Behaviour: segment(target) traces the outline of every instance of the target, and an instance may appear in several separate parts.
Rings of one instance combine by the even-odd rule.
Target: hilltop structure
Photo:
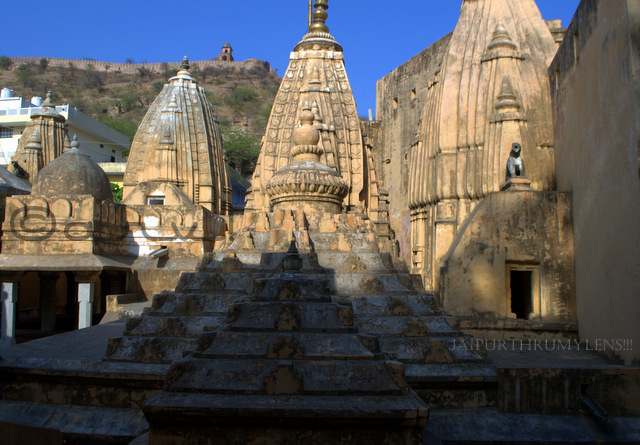
[[[226,42],[222,47],[222,51],[218,56],[216,60],[217,60],[225,62],[233,62],[234,60],[232,53],[233,55],[233,50],[229,42]]]

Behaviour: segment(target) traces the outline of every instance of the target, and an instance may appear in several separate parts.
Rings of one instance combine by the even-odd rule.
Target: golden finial
[[[328,6],[328,0],[316,0],[314,6],[315,10],[312,15],[313,20],[309,28],[309,32],[318,32],[329,33],[329,30],[325,23],[328,16],[326,11],[329,7]]]

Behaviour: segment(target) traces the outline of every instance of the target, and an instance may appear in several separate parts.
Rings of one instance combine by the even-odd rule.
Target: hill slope
[[[28,99],[34,96],[44,96],[48,90],[54,91],[54,102],[58,104],[69,104],[132,138],[147,110],[165,83],[177,72],[180,63],[144,64],[113,64],[90,60],[76,60],[0,57],[0,86],[14,89],[14,95]],[[223,62],[213,61],[191,62],[191,72],[205,90],[215,108],[225,136],[225,146],[232,164],[246,176],[251,173],[274,98],[281,80],[267,62],[252,59],[242,62]]]

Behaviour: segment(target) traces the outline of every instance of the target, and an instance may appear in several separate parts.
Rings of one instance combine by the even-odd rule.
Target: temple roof
[[[95,161],[88,156],[83,154],[77,149],[73,148],[44,166],[35,179],[32,189],[32,195],[48,196],[91,195],[102,200],[113,200],[111,189],[108,177]]]
[[[31,119],[34,119],[42,117],[48,117],[53,119],[58,122],[64,122],[67,120],[55,110],[55,105],[52,99],[53,94],[52,91],[48,91],[45,100],[40,107],[35,109],[31,114]]]
[[[152,181],[169,182],[178,186],[195,204],[200,204],[217,214],[225,214],[231,207],[231,192],[223,149],[220,129],[213,106],[206,97],[204,89],[199,86],[191,74],[189,60],[185,55],[178,73],[162,89],[144,117],[132,142],[131,149],[124,177],[124,198],[128,195],[138,183]]]

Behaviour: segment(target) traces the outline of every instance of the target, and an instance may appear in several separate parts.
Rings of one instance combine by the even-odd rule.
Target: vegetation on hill
[[[0,56],[0,86],[14,89],[14,95],[28,99],[34,96],[44,97],[47,91],[53,91],[55,104],[70,104],[103,123],[132,138],[147,110],[168,79],[176,74],[179,63],[162,64],[162,73],[138,66],[134,74],[114,71],[97,71],[88,58],[81,66],[71,63],[66,66],[50,66],[46,58],[40,59],[39,63],[15,64],[10,57]],[[208,98],[214,106],[222,128],[225,145],[231,164],[245,176],[249,176],[255,167],[261,137],[264,132],[273,101],[281,79],[268,66],[254,67],[250,70],[208,66],[202,69],[195,64],[191,68],[192,74],[205,90]]]

